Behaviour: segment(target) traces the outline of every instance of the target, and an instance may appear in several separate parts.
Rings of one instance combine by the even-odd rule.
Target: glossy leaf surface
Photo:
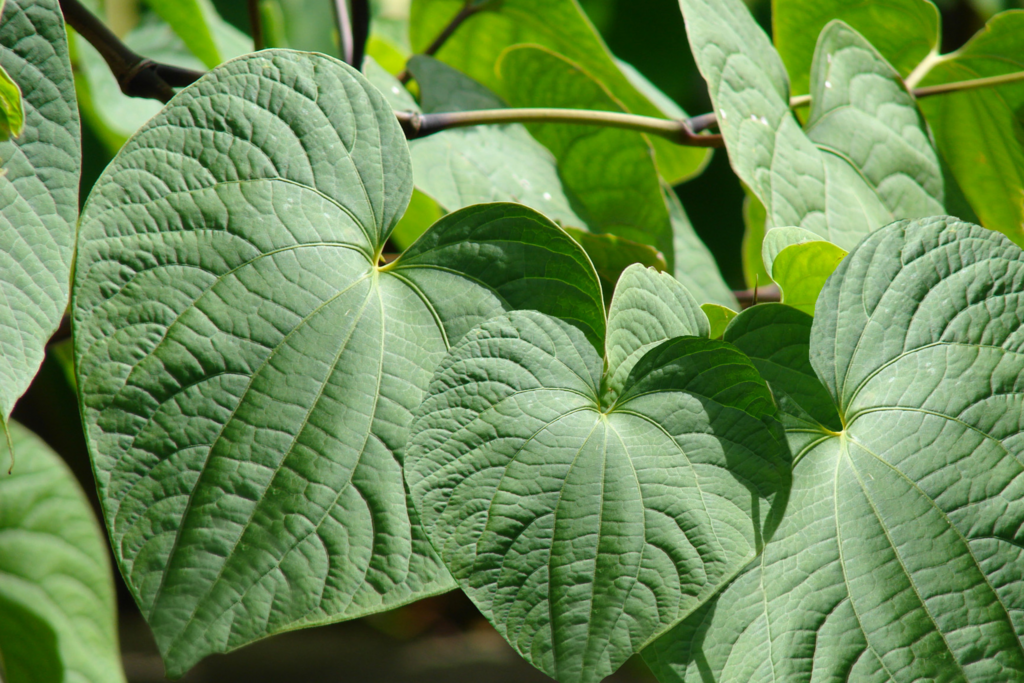
[[[115,595],[105,538],[91,510],[88,499],[63,461],[37,436],[13,421],[8,425],[14,449],[14,465],[10,474],[5,463],[0,479],[0,659],[8,683],[58,683],[62,681],[79,681],[83,683],[115,683],[124,679],[117,642]]]
[[[511,308],[527,306],[565,317],[596,341],[604,336],[600,289],[588,259],[571,238],[535,211],[509,203],[475,207],[444,217],[394,263],[378,266],[384,243],[409,202],[413,178],[407,144],[388,103],[359,73],[330,57],[284,51],[263,51],[220,66],[183,92],[132,139],[97,184],[83,216],[73,306],[78,380],[89,444],[113,544],[124,575],[152,629],[172,675],[179,675],[206,654],[232,649],[274,632],[365,615],[449,589],[453,584],[407,510],[398,451],[435,366],[451,345],[476,324]]]
[[[673,279],[635,266],[625,272],[613,300],[604,360],[578,329],[536,312],[517,312],[487,322],[466,335],[439,366],[413,426],[406,471],[410,491],[432,543],[467,594],[520,654],[557,681],[598,681],[616,670],[630,655],[695,608],[757,553],[769,512],[786,487],[789,466],[778,441],[772,397],[748,359],[729,344],[699,336],[658,339],[659,334],[707,333],[707,319]],[[617,399],[601,401],[602,386],[628,373]]]
[[[56,329],[67,305],[70,273],[77,215],[81,149],[78,112],[62,17],[56,0],[6,0],[0,22],[0,67],[23,88],[24,127],[21,136],[0,143],[0,302],[0,420],[7,421],[16,400],[24,393],[43,360],[45,343]]]
[[[814,320],[783,305],[752,308],[736,319],[725,335],[752,355],[777,397],[795,460],[792,491],[784,517],[758,562],[698,612],[644,653],[662,681],[922,680],[1005,681],[1024,678],[1021,577],[1024,573],[1024,457],[1021,416],[1024,411],[1024,253],[1002,235],[946,217],[894,224],[872,234],[843,261],[823,290]]]
[[[841,22],[829,23],[819,39],[811,76],[812,107],[805,133],[789,108],[788,78],[780,58],[741,0],[680,0],[694,56],[707,82],[734,170],[766,207],[767,227],[792,226],[805,228],[848,250],[865,235],[897,218],[914,218],[942,213],[943,190],[941,169],[914,101],[905,89],[898,73],[859,35]]]

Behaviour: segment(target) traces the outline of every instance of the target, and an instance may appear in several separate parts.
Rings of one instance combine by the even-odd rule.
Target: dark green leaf
[[[882,681],[1014,681],[1024,679],[1024,582],[1024,422],[1024,252],[1001,235],[945,217],[895,224],[870,235],[843,261],[823,290],[805,354],[809,318],[784,306],[756,307],[735,320],[726,335],[764,360],[755,360],[779,399],[795,461],[793,487],[784,517],[759,560],[717,597],[644,653],[661,681],[772,681],[815,680]],[[827,404],[838,406],[838,431]],[[822,386],[815,391],[808,363]]]
[[[24,393],[44,358],[44,345],[57,328],[66,307],[77,216],[81,150],[79,120],[62,16],[56,0],[7,0],[0,22],[0,67],[16,83],[24,83],[24,129],[20,137],[0,142],[0,302],[0,423],[7,421],[17,399]]]
[[[595,267],[600,278],[606,303],[610,304],[612,295],[622,272],[631,265],[638,264],[661,271],[668,270],[663,255],[652,247],[608,234],[596,234],[574,228],[566,228],[567,232],[584,248]]]
[[[82,217],[73,310],[78,380],[89,444],[113,544],[124,575],[151,627],[172,675],[179,675],[206,654],[226,651],[272,633],[374,613],[453,586],[407,509],[398,451],[435,366],[467,329],[510,308],[529,306],[569,320],[596,342],[605,333],[599,284],[585,253],[564,232],[531,209],[509,203],[471,207],[443,218],[395,262],[379,267],[381,251],[410,200],[413,173],[405,139],[388,103],[359,73],[329,57],[270,49],[224,64],[187,89],[133,138],[98,182]]]
[[[470,0],[469,4],[483,9],[463,23],[436,54],[439,59],[455,67],[502,96],[508,96],[504,85],[495,71],[505,49],[518,44],[530,44],[549,49],[576,64],[603,85],[624,109],[636,114],[661,117],[675,115],[676,111],[664,112],[642,93],[615,61],[602,40],[575,0]],[[466,4],[463,0],[413,0],[411,12],[410,36],[414,52],[423,52],[445,28]],[[677,146],[665,139],[651,141],[657,153],[659,171],[668,182],[676,184],[698,173],[706,162],[709,150]]]
[[[59,683],[66,681],[113,683],[124,680],[117,643],[115,597],[105,540],[86,497],[66,465],[35,435],[13,421],[8,425],[14,449],[14,467],[9,475],[5,464],[0,479],[0,655],[5,681],[12,683]]]
[[[576,328],[536,312],[517,312],[489,321],[466,335],[439,366],[415,421],[406,460],[407,483],[430,539],[463,589],[519,653],[544,672],[562,682],[598,681],[614,671],[633,653],[699,605],[758,553],[766,519],[787,486],[788,465],[776,436],[772,396],[748,359],[729,344],[692,336],[663,341],[665,334],[707,332],[707,322],[691,297],[672,278],[634,266],[624,273],[612,304],[605,359]],[[602,388],[631,368],[614,405],[601,400]]]

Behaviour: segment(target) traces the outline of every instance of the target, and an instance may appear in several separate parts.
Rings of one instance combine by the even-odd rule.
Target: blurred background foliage
[[[186,676],[185,681],[380,681],[487,680],[493,683],[549,680],[517,656],[459,592],[454,592],[367,619],[283,635],[229,655],[211,657]],[[710,101],[689,49],[677,0],[578,0],[615,55],[632,65],[693,116],[710,110]],[[125,98],[92,47],[72,36],[72,55],[82,110],[83,146],[82,202],[98,177],[134,129],[160,109],[158,102]],[[41,435],[69,464],[99,510],[74,390],[69,339],[49,345],[47,358],[34,383],[15,409],[13,417]],[[742,262],[744,191],[730,167],[724,150],[718,150],[702,175],[675,188],[695,227],[713,253],[727,282],[737,290],[745,287]],[[162,3],[142,0],[89,0],[85,3],[136,51],[157,60],[197,69],[205,66],[193,39],[187,47],[153,8]],[[339,54],[332,0],[260,0],[266,44]],[[122,644],[129,681],[163,681],[163,667],[141,615],[118,576]],[[374,20],[369,50],[384,67],[398,72],[408,51],[407,23],[410,0],[373,0]],[[942,53],[954,50],[968,40],[994,13],[1024,5],[1024,0],[935,0],[942,13]],[[222,60],[251,49],[248,7],[244,0],[197,0],[211,15],[208,48]],[[654,681],[636,657],[610,681]],[[771,32],[771,0],[747,0],[762,27]]]

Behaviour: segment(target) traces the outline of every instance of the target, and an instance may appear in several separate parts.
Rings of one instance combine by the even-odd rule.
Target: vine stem
[[[156,62],[139,55],[126,46],[111,30],[77,0],[60,0],[59,4],[66,22],[99,51],[115,77],[122,92],[127,96],[154,99],[166,103],[174,96],[174,87],[185,87],[202,77],[203,73]]]
[[[254,45],[254,50],[258,51],[264,49],[265,45],[259,6],[259,0],[248,0],[248,9],[250,28]]]
[[[698,135],[691,126],[690,119],[664,119],[619,112],[570,109],[540,108],[500,109],[424,114],[413,112],[395,112],[408,140],[421,138],[447,129],[488,124],[519,123],[564,123],[618,128],[656,135],[666,138],[680,145],[696,147],[723,147],[724,141],[720,135]],[[706,118],[699,122],[706,127]]]

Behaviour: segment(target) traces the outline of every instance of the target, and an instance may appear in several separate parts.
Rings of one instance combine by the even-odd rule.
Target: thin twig
[[[619,112],[566,109],[539,108],[501,109],[423,114],[412,112],[395,112],[408,139],[421,138],[447,129],[479,125],[528,122],[539,123],[561,123],[602,126],[625,129],[664,137],[680,145],[695,147],[721,147],[725,143],[720,135],[698,135],[691,129],[689,121],[684,119],[663,119]]]
[[[353,35],[347,0],[335,0],[334,4],[335,8],[335,13],[339,35],[339,42],[341,58],[349,65],[353,64],[354,51],[353,44]]]
[[[163,64],[147,59],[131,50],[106,26],[77,0],[60,0],[60,6],[67,23],[99,51],[116,79],[122,92],[128,96],[156,99],[166,104],[174,95],[173,87],[182,87],[198,80],[203,74],[199,72]]]
[[[254,45],[254,50],[257,51],[264,49],[265,45],[259,4],[261,0],[248,0],[248,9],[250,28]]]
[[[352,44],[352,66],[361,70],[370,31],[371,14],[369,0],[351,0]]]
[[[742,308],[746,309],[758,303],[777,302],[781,301],[781,292],[777,285],[770,285],[751,289],[734,291],[733,293]]]

